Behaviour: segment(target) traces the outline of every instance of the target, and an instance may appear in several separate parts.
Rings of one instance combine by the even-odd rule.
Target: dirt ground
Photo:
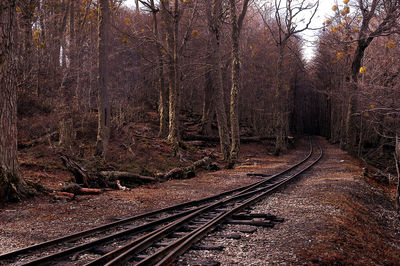
[[[360,164],[338,148],[329,144],[321,138],[325,151],[322,161],[311,170],[302,176],[300,180],[290,185],[284,190],[271,196],[257,206],[255,211],[272,213],[285,218],[285,222],[272,229],[258,228],[255,233],[244,235],[241,240],[224,240],[226,248],[218,253],[209,252],[206,254],[191,250],[181,261],[194,261],[199,257],[209,257],[219,261],[222,265],[241,264],[259,265],[274,264],[372,264],[400,265],[400,221],[394,210],[390,198],[389,191],[372,182],[363,179]],[[107,222],[194,199],[214,194],[257,181],[257,178],[246,176],[250,172],[259,172],[271,174],[294,163],[307,153],[307,142],[301,141],[287,154],[278,158],[270,155],[262,144],[243,145],[239,164],[235,169],[201,174],[194,178],[186,180],[173,180],[158,184],[144,186],[127,191],[107,191],[100,195],[92,196],[79,196],[74,200],[66,202],[53,200],[48,196],[42,196],[19,203],[11,204],[0,207],[0,253],[2,253],[67,234],[90,228]],[[51,177],[53,187],[57,185],[57,175]],[[211,236],[202,241],[212,241]],[[64,177],[59,180],[60,185],[65,179]]]

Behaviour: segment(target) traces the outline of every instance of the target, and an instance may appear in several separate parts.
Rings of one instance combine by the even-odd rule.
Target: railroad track
[[[277,190],[314,165],[322,156],[322,150],[319,146],[317,153],[310,139],[310,151],[300,162],[285,170],[253,184],[236,189],[210,197],[188,202],[151,212],[139,215],[84,231],[0,255],[0,264],[33,265],[64,265],[68,264],[79,265],[122,265],[126,264],[145,265],[167,265],[173,263],[175,259],[186,251],[197,241],[221,224],[227,222],[238,222],[237,218],[243,218],[242,212],[269,194]],[[260,226],[273,226],[271,222],[261,222]]]

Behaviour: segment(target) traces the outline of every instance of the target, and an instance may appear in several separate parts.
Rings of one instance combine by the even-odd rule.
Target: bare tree
[[[263,19],[268,31],[270,32],[273,40],[278,48],[278,57],[275,68],[275,79],[274,83],[275,89],[275,95],[274,95],[276,104],[275,113],[275,127],[276,131],[275,154],[279,155],[281,151],[286,149],[287,143],[287,137],[290,133],[289,124],[289,120],[288,97],[285,97],[285,88],[289,88],[287,83],[282,76],[287,76],[283,69],[283,66],[285,51],[288,46],[289,42],[292,37],[300,37],[296,35],[309,29],[312,21],[318,9],[319,1],[311,3],[305,0],[288,0],[284,1],[280,0],[275,0],[272,13],[274,14],[274,25],[271,24],[266,16],[270,7],[266,4],[259,8]],[[290,90],[288,89],[286,94],[288,94]],[[306,16],[308,12],[310,16]]]
[[[172,145],[174,154],[177,154],[179,147],[179,120],[178,116],[179,112],[179,89],[180,85],[179,70],[179,46],[178,42],[179,34],[179,22],[182,16],[182,11],[180,8],[179,1],[174,1],[172,5],[168,2],[161,1],[160,3],[162,16],[165,24],[166,38],[166,46],[167,50],[165,51],[167,59],[167,68],[169,87],[169,121],[168,140]]]
[[[109,99],[108,92],[108,57],[110,17],[109,4],[109,0],[99,0],[99,13],[98,36],[98,102],[98,129],[96,151],[96,155],[105,157],[107,151],[110,135],[110,116],[111,116]]]
[[[356,152],[356,143],[357,129],[356,125],[359,124],[356,118],[356,115],[358,103],[358,77],[365,51],[376,36],[389,35],[398,30],[398,20],[400,16],[400,0],[374,0],[370,1],[366,0],[358,0],[358,7],[362,16],[361,26],[357,38],[357,47],[354,53],[351,66],[351,72],[349,82],[350,97],[347,108],[346,125],[346,142],[347,150],[354,155]],[[382,12],[384,13],[384,17],[377,26],[372,26],[371,21],[377,14]]]
[[[180,21],[184,14],[186,7],[179,4],[179,1],[173,1],[172,4],[161,1],[162,9],[162,14],[164,19],[166,31],[166,47],[168,51],[166,51],[168,69],[167,69],[169,85],[169,133],[167,138],[172,145],[174,154],[178,154],[180,137],[179,126],[179,119],[181,96],[181,82],[180,57],[190,35],[189,34],[194,17],[197,12],[197,2],[194,3],[191,16],[187,30],[183,35],[183,41],[180,37]]]
[[[166,137],[168,133],[168,94],[168,89],[165,85],[163,56],[162,51],[165,51],[162,44],[162,40],[160,38],[159,25],[157,15],[160,12],[163,19],[165,20],[169,19],[168,8],[163,4],[161,2],[159,7],[156,7],[154,0],[144,1],[140,0],[139,2],[144,6],[151,12],[152,16],[152,25],[153,37],[150,41],[155,44],[155,51],[157,60],[158,76],[159,101],[158,105],[159,117],[159,137]]]

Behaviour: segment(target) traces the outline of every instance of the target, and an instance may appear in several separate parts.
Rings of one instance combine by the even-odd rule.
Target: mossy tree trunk
[[[10,0],[0,2],[0,93],[0,202],[9,201],[18,201],[27,191],[27,187],[19,172],[19,168],[17,150],[17,93],[15,51],[16,51],[15,38],[16,31],[15,22],[15,15],[16,1]]]

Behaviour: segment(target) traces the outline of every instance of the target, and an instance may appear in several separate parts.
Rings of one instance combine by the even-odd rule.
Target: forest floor
[[[344,264],[386,264],[399,265],[400,257],[400,220],[394,209],[391,198],[393,190],[363,177],[360,163],[338,148],[327,143],[324,139],[320,138],[326,153],[321,162],[284,190],[274,194],[255,207],[255,210],[272,213],[285,219],[284,223],[276,225],[273,229],[258,229],[254,234],[244,234],[241,240],[224,241],[226,248],[218,253],[202,253],[191,251],[181,259],[181,263],[190,262],[197,258],[206,256],[215,259],[224,265],[239,264],[262,265],[273,263]],[[200,198],[258,181],[257,178],[246,176],[250,172],[272,174],[294,163],[307,153],[307,143],[302,139],[287,154],[279,157],[273,156],[263,143],[241,145],[241,155],[238,165],[232,170],[221,170],[216,172],[200,173],[195,178],[184,180],[171,180],[161,183],[140,186],[127,191],[113,190],[97,195],[78,196],[72,201],[56,201],[46,194],[17,203],[0,206],[0,254],[29,245],[96,226],[107,222],[194,199]],[[43,166],[49,160],[37,155],[32,163],[32,155],[22,152],[21,157],[23,174],[34,180],[40,180],[42,185],[49,189],[58,189],[72,176],[62,168],[54,157],[53,167]],[[146,145],[165,145],[161,143],[153,144],[143,138]],[[211,147],[207,153],[215,153],[216,147]],[[197,152],[196,157],[201,158],[203,152]],[[202,241],[213,241],[212,236]],[[144,162],[142,171],[147,167]],[[36,162],[42,160],[43,165]]]

